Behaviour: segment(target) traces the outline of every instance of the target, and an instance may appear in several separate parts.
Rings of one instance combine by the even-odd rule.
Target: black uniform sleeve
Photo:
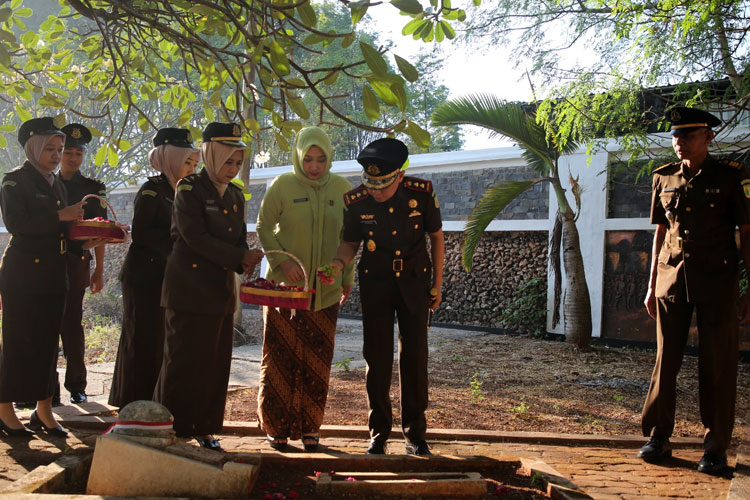
[[[745,168],[738,173],[736,184],[730,192],[729,197],[729,201],[732,213],[738,226],[750,224],[750,172]]]
[[[21,235],[46,235],[58,232],[60,223],[56,208],[30,210],[30,206],[36,193],[32,188],[20,179],[16,180],[4,177],[0,194],[0,207],[5,226],[10,233]]]
[[[158,219],[157,215],[159,210],[160,202],[159,195],[154,186],[147,182],[141,188],[137,194],[134,203],[134,211],[131,234],[134,243],[147,247],[155,249],[168,248],[170,243],[164,241],[170,239],[169,230],[165,231],[163,225],[157,224]]]
[[[442,223],[438,199],[434,190],[431,190],[426,204],[424,218],[424,227],[426,232],[430,233],[434,233],[438,231],[442,228]]]
[[[663,206],[660,201],[661,186],[660,184],[658,175],[654,175],[652,182],[652,192],[651,201],[650,222],[652,224],[668,224],[668,223]]]
[[[350,208],[345,206],[344,209],[344,219],[342,233],[342,239],[343,241],[359,243],[362,240],[359,225],[359,220]]]

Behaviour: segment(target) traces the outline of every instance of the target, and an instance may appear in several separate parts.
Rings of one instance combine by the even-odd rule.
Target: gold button
[[[57,206],[59,207],[61,205],[61,201],[59,200],[57,200]]]
[[[85,260],[85,256],[81,256],[81,260]]]
[[[715,204],[714,203],[710,203],[710,207],[713,208],[715,207]]]
[[[370,270],[366,269],[364,271],[365,274],[369,273],[369,271]]]
[[[228,232],[232,232],[232,228],[230,226],[228,229]]]
[[[689,206],[685,208],[686,212],[691,212],[691,206],[690,208]]]
[[[198,266],[198,265],[194,263],[193,265],[192,263],[192,266],[193,268],[197,268]]]
[[[395,253],[396,256],[401,255],[401,251],[399,250],[398,249]]]
[[[427,272],[428,269],[426,267],[422,270],[425,272]]]
[[[66,235],[64,233],[60,233],[60,237],[64,237]]]
[[[684,233],[686,234],[684,235],[688,235],[690,234],[690,230],[689,229],[685,229]]]
[[[35,258],[34,261],[35,263],[39,263],[41,261],[37,258]]]
[[[389,207],[388,211],[389,213],[393,213],[394,212],[394,208],[393,207]]]
[[[224,209],[223,212],[224,214],[228,214],[228,210],[226,209]]]
[[[689,252],[685,252],[685,258],[689,258],[690,257],[690,253]]]
[[[397,233],[396,229],[395,231],[394,229],[392,232],[392,236],[393,235],[395,236]]]
[[[395,275],[396,277],[400,277],[400,272],[396,272]]]
[[[373,231],[369,231],[368,235],[371,236],[373,236]]]
[[[414,229],[418,229],[419,227],[418,223],[417,225],[416,223],[414,226]]]

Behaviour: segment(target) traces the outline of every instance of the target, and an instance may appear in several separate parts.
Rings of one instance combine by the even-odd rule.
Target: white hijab
[[[231,146],[216,142],[204,142],[201,147],[206,170],[209,177],[222,198],[228,185],[227,183],[222,183],[218,181],[218,174],[225,163],[237,150],[243,151],[243,158],[244,156],[245,147]]]
[[[152,149],[148,154],[149,161],[152,167],[166,176],[171,186],[175,188],[183,166],[190,156],[197,154],[199,163],[200,159],[200,149],[189,147],[179,147],[167,144],[163,144]]]
[[[62,136],[64,144],[65,134],[61,132],[59,133],[44,135],[38,134],[31,137],[27,140],[24,146],[24,149],[27,159],[34,167],[47,181],[51,186],[54,182],[54,174],[44,169],[40,166],[40,159],[44,149],[53,138],[57,136]]]

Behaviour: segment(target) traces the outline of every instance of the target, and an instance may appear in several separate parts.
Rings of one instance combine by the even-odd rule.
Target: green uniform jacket
[[[352,188],[349,182],[342,177],[331,173],[328,181],[321,186],[316,187],[300,182],[293,171],[277,177],[269,187],[263,198],[257,221],[257,233],[264,250],[283,250],[296,256],[303,264],[308,274],[308,286],[316,290],[313,309],[317,311],[333,305],[340,300],[342,285],[353,285],[353,264],[348,265],[332,285],[323,285],[316,280],[316,269],[333,259],[341,242],[344,213],[344,194]],[[265,279],[285,283],[286,278],[279,264],[290,257],[278,254],[267,255],[270,266]],[[303,286],[301,281],[292,285]]]
[[[162,292],[161,305],[166,308],[188,311],[195,314],[230,314],[234,312],[236,301],[234,272],[242,273],[241,261],[248,248],[246,240],[245,200],[241,189],[230,183],[221,199],[204,168],[200,173],[185,177],[178,182],[172,215],[171,235],[174,242],[172,251],[168,256]]]

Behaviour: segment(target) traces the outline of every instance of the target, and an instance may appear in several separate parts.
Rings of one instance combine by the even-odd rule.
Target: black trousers
[[[428,353],[427,338],[428,300],[426,291],[420,287],[418,292],[404,298],[394,278],[373,280],[360,280],[364,343],[363,352],[366,363],[366,383],[369,411],[368,423],[371,438],[388,439],[392,428],[392,413],[390,390],[393,367],[393,337],[394,313],[397,318],[399,330],[398,342],[402,428],[405,437],[414,442],[425,438],[426,427],[425,413],[428,403]]]
[[[90,259],[72,255],[67,255],[67,262],[69,281],[69,290],[67,294],[64,314],[60,334],[62,340],[63,352],[66,359],[66,370],[64,386],[71,393],[84,392],[87,385],[87,373],[84,360],[85,344],[84,330],[82,324],[82,309],[85,292],[90,282]]]
[[[674,300],[662,298],[657,299],[657,356],[649,390],[642,413],[642,430],[644,436],[670,436],[674,430],[676,398],[676,379],[681,366],[693,311],[695,309],[699,338],[699,400],[701,419],[705,428],[704,447],[707,452],[721,454],[725,452],[730,443],[734,423],[738,354],[738,326],[736,300],[731,300],[725,303],[689,303],[679,296]]]

